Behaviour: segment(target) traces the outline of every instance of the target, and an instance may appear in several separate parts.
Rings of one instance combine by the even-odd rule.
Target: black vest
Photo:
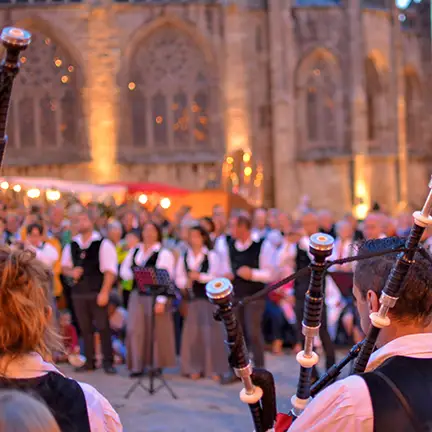
[[[49,408],[56,420],[62,432],[90,432],[90,426],[85,397],[83,391],[78,383],[72,379],[66,378],[59,374],[54,372],[49,372],[46,375],[29,379],[14,379],[0,378],[0,389],[15,389],[23,391],[44,401]]]
[[[72,295],[98,294],[102,286],[104,277],[103,273],[100,270],[99,252],[103,239],[99,240],[93,241],[87,249],[81,249],[76,241],[71,243],[71,254],[74,267],[82,267],[84,271],[82,277],[75,285],[72,290]]]
[[[139,266],[136,262],[136,257],[140,249],[139,247],[135,249],[132,259],[132,263],[131,268],[138,267],[148,267],[155,268],[158,259],[159,253],[160,251],[155,252],[149,257],[147,261],[142,263]],[[137,289],[135,280],[134,279],[133,285],[133,289]],[[146,295],[148,294],[144,294],[142,295]]]
[[[263,240],[257,242],[253,242],[249,248],[243,251],[238,251],[235,247],[235,241],[231,239],[228,243],[231,266],[235,277],[233,283],[234,291],[236,298],[243,298],[247,296],[252,295],[261,290],[265,287],[265,284],[261,282],[250,281],[240,278],[236,273],[240,267],[245,266],[255,269],[259,269],[259,259]]]
[[[386,361],[374,371],[361,375],[368,387],[372,403],[374,418],[374,432],[409,432],[432,431],[432,411],[431,407],[432,395],[432,359],[426,359],[395,356]],[[394,392],[384,379],[378,375],[377,371],[390,379],[403,396],[407,403],[415,420],[413,421]],[[418,427],[413,426],[417,423]]]
[[[207,299],[205,287],[206,285],[205,283],[201,283],[197,281],[194,281],[192,288],[193,294],[195,299]],[[209,270],[209,264],[208,255],[206,254],[202,263],[201,264],[199,271],[201,273],[207,273]],[[184,262],[185,270],[187,274],[189,273],[190,269],[187,263],[187,251],[184,255]]]

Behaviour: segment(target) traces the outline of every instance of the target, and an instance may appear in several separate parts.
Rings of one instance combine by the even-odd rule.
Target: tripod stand
[[[154,367],[155,360],[154,355],[155,331],[155,308],[157,296],[166,294],[165,290],[165,286],[154,285],[148,288],[151,292],[152,301],[151,316],[151,326],[150,337],[151,341],[150,350],[150,367],[148,371],[149,384],[148,388],[143,384],[144,376],[138,378],[134,384],[130,388],[124,396],[126,400],[131,396],[138,387],[140,387],[151,395],[155,394],[156,392],[165,387],[171,395],[174,400],[178,398],[166,381],[161,370]],[[159,380],[161,383],[159,386],[155,387],[155,380]]]

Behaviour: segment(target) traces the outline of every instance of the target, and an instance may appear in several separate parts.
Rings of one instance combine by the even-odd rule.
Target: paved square
[[[152,396],[149,395],[139,387],[127,401],[124,396],[134,381],[129,378],[125,367],[120,367],[118,376],[108,377],[100,370],[83,374],[75,374],[69,366],[62,369],[67,375],[90,384],[97,388],[113,405],[121,417],[125,432],[253,432],[253,427],[248,409],[245,405],[241,403],[238,396],[241,389],[241,384],[222,386],[210,380],[191,381],[180,377],[176,374],[166,375],[167,381],[178,396],[178,400],[173,400],[165,388]],[[293,355],[275,356],[266,353],[267,368],[274,374],[277,385],[278,397],[278,410],[286,412],[290,409],[290,399],[293,394],[298,376],[298,366]],[[145,379],[144,384],[149,380]]]

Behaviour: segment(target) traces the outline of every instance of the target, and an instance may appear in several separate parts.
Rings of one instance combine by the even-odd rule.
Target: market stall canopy
[[[25,188],[54,189],[61,192],[103,194],[126,193],[127,189],[126,187],[119,185],[98,185],[89,183],[69,181],[53,178],[31,177],[11,177],[7,176],[1,178],[0,181],[7,182],[11,185],[19,185]]]
[[[189,190],[168,185],[159,183],[135,182],[120,182],[118,183],[110,184],[106,186],[118,187],[122,187],[126,189],[128,194],[134,194],[138,193],[145,194],[155,194],[171,196],[180,196],[189,194],[191,192]]]

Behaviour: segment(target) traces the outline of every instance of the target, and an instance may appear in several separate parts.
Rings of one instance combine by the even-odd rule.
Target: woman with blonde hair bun
[[[43,403],[24,393],[16,391],[0,391],[0,432],[61,432],[53,416],[47,407]]]
[[[16,389],[35,395],[44,401],[54,416],[62,432],[119,432],[123,430],[118,416],[108,401],[91,386],[77,382],[64,376],[49,361],[53,352],[61,349],[61,340],[53,326],[49,287],[50,275],[44,265],[35,258],[35,254],[30,251],[11,250],[7,248],[0,248],[0,389],[11,390]]]

